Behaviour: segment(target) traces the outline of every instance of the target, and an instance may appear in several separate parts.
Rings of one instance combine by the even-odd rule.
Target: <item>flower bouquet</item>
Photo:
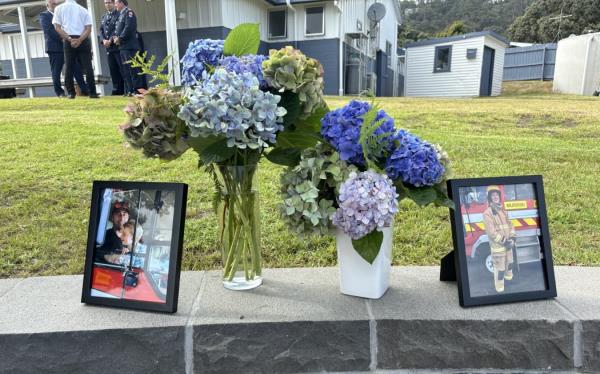
[[[225,40],[203,39],[191,42],[181,62],[183,88],[168,86],[169,76],[164,74],[165,60],[153,71],[153,58],[146,64],[143,58],[136,58],[136,62],[144,73],[150,74],[159,82],[158,86],[147,91],[140,92],[125,109],[128,119],[121,127],[126,140],[132,147],[142,150],[145,156],[169,160],[175,159],[191,148],[199,154],[199,164],[214,178],[217,198],[217,216],[219,223],[219,241],[222,249],[224,286],[231,289],[250,289],[262,284],[260,243],[259,200],[257,181],[258,164],[263,156],[275,163],[286,165],[297,165],[302,150],[316,145],[319,140],[319,120],[327,111],[323,98],[323,69],[320,63],[291,47],[271,51],[269,56],[257,55],[260,41],[258,24],[242,24],[231,31]]]
[[[445,187],[445,181],[450,175],[450,165],[448,156],[439,146],[430,144],[405,130],[396,130],[393,119],[376,105],[354,100],[345,106],[327,113],[322,117],[320,132],[322,140],[317,146],[304,150],[299,164],[288,168],[281,176],[283,200],[281,207],[282,216],[290,228],[302,235],[336,233],[341,291],[346,294],[379,299],[388,288],[391,263],[392,233],[393,219],[399,209],[398,202],[407,197],[422,206],[433,203],[438,205],[451,206]]]

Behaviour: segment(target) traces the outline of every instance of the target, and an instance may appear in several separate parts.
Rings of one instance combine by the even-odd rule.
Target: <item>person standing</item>
[[[488,208],[484,211],[483,216],[485,230],[489,240],[493,264],[494,273],[494,285],[497,292],[504,292],[504,280],[510,281],[513,277],[513,249],[516,244],[516,233],[507,213],[502,206],[501,191],[499,187],[495,185],[489,185],[487,189]]]
[[[119,13],[119,15],[115,29],[115,34],[113,38],[113,42],[118,45],[123,69],[122,73],[125,84],[125,95],[132,95],[136,93],[138,89],[143,88],[143,80],[140,69],[133,67],[127,62],[133,58],[140,49],[139,43],[137,37],[137,19],[135,14],[128,6],[128,0],[115,0],[115,5]]]
[[[46,0],[47,10],[40,13],[39,17],[39,21],[44,33],[46,52],[49,57],[52,78],[55,94],[59,97],[64,97],[66,96],[61,84],[61,74],[64,64],[64,53],[62,40],[60,36],[56,31],[52,23],[53,16],[58,0]],[[74,67],[73,73],[75,79],[81,90],[82,94],[87,95],[88,89],[83,77],[79,64],[77,63]]]
[[[66,0],[64,3],[56,7],[54,17],[52,22],[56,30],[63,40],[64,54],[66,67],[65,72],[65,85],[70,98],[75,99],[75,92],[73,82],[73,69],[76,61],[79,61],[86,76],[86,80],[89,90],[89,97],[94,99],[99,97],[96,91],[92,61],[92,49],[90,37],[92,25],[92,19],[90,14],[85,8],[81,6],[74,0]]]
[[[114,0],[104,0],[104,4],[107,11],[103,16],[101,20],[100,35],[103,45],[107,52],[107,58],[113,86],[112,95],[124,95],[124,87],[123,78],[121,74],[122,69],[120,56],[119,47],[113,43],[113,37],[119,13],[115,7]]]

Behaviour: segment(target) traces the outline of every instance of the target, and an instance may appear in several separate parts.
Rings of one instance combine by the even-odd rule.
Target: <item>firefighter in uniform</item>
[[[513,277],[513,266],[514,262],[513,255],[513,248],[516,243],[516,233],[506,211],[502,208],[501,195],[501,191],[499,187],[495,185],[489,185],[487,189],[488,208],[483,212],[483,217],[485,228],[489,241],[493,263],[494,275],[494,285],[497,292],[504,292],[504,280],[510,281]]]
[[[122,66],[122,74],[125,84],[125,94],[130,95],[135,94],[139,88],[143,88],[143,80],[139,68],[135,68],[126,62],[132,59],[140,49],[138,40],[136,36],[137,28],[137,21],[135,13],[129,8],[127,0],[116,0],[115,4],[119,14],[117,21],[113,38],[113,42],[119,46],[119,50]]]
[[[118,46],[113,43],[113,37],[117,20],[119,15],[118,11],[115,7],[114,0],[104,0],[105,7],[107,11],[103,16],[101,20],[100,35],[103,45],[107,52],[107,57],[113,88],[112,95],[124,95],[124,89],[123,78],[121,72],[121,60]]]

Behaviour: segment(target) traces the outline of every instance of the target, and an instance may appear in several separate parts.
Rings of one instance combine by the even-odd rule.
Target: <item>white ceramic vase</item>
[[[383,239],[379,253],[371,265],[363,258],[358,253],[353,247],[351,237],[338,229],[336,233],[336,244],[337,248],[340,277],[340,289],[343,294],[373,299],[377,299],[381,297],[389,287],[389,281],[391,266],[391,262],[393,231],[393,226],[379,230],[383,232]]]

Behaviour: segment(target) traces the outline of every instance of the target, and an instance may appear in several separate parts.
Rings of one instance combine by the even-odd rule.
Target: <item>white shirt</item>
[[[60,25],[65,32],[70,35],[80,35],[84,32],[85,26],[89,26],[92,25],[92,19],[90,14],[87,9],[77,4],[75,0],[66,0],[64,3],[56,7],[52,23],[55,25]]]

